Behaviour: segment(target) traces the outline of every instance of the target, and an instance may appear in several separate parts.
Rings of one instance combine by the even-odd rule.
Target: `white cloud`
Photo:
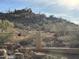
[[[78,7],[79,5],[79,0],[38,0],[40,1],[36,0],[17,0],[20,1],[24,1],[33,3],[37,5],[44,6],[50,5],[57,4],[61,6],[62,6],[72,9],[79,9]]]
[[[29,2],[36,5],[45,6],[55,4],[57,2],[54,0],[17,0],[20,1]]]
[[[70,21],[72,22],[79,25],[79,21],[73,20],[74,21]]]
[[[68,8],[74,9],[78,9],[79,4],[79,0],[57,0],[57,2],[59,5],[64,6]]]

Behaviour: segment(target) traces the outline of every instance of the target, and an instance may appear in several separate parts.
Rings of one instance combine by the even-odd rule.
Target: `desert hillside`
[[[75,23],[70,22],[65,19],[61,18],[58,18],[53,15],[52,15],[48,17],[44,14],[38,14],[34,13],[30,8],[28,9],[17,10],[6,12],[8,13],[4,13],[0,12],[0,17],[1,21],[6,21],[6,20],[13,24],[13,26],[9,27],[11,26],[7,25],[8,26],[6,31],[5,29],[6,29],[5,25],[0,26],[1,32],[3,31],[4,32],[14,33],[9,35],[10,37],[10,35],[12,36],[8,39],[11,40],[13,42],[21,42],[19,43],[26,42],[22,45],[34,46],[36,44],[32,43],[35,41],[33,40],[39,39],[39,41],[42,37],[42,42],[43,46],[57,46],[57,47],[60,46],[76,47],[79,47],[79,42],[78,44],[79,40],[79,25],[73,24]],[[54,45],[54,41],[56,38],[56,44]],[[22,35],[18,36],[18,34],[19,33]],[[3,24],[2,22],[1,24]],[[40,34],[40,38],[39,36]],[[27,43],[28,42],[30,43]]]

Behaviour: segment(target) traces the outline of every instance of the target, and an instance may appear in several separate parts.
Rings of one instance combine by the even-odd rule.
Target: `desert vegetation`
[[[29,45],[29,46],[33,44],[34,46],[35,44],[31,42],[35,41],[33,40],[36,40],[35,36],[36,32],[40,32],[40,34],[42,37],[39,38],[40,41],[40,38],[42,38],[42,42],[43,40],[42,44],[45,46],[54,46],[54,42],[55,38],[56,40],[56,44],[55,46],[58,47],[64,46],[65,47],[79,47],[79,42],[78,44],[79,38],[79,25],[77,25],[68,21],[67,20],[62,18],[58,18],[53,15],[52,15],[48,17],[44,14],[38,14],[34,13],[30,8],[28,9],[17,10],[15,9],[14,11],[10,11],[6,13],[2,13],[1,11],[0,16],[0,34],[1,32],[0,37],[0,41],[4,41],[5,42],[8,38],[11,39],[7,41],[9,41],[12,40],[15,42],[20,42],[22,45],[22,41],[24,46],[24,44],[26,45],[30,43],[32,43],[32,44]],[[56,34],[57,35],[56,37],[52,34]],[[14,36],[11,33],[15,33]],[[20,35],[21,36],[18,36],[18,32]],[[12,37],[15,37],[15,40],[12,39],[14,38]],[[9,34],[6,34],[6,33],[10,33]],[[5,34],[3,34],[1,33],[5,33]],[[36,37],[38,37],[37,35]]]

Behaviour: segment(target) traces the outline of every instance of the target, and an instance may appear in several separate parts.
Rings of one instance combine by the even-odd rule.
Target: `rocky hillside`
[[[72,48],[73,46],[78,44],[79,44],[78,41],[79,41],[78,37],[79,39],[78,34],[79,36],[79,25],[77,25],[68,21],[64,19],[55,17],[52,15],[48,17],[44,14],[38,14],[34,13],[29,7],[29,9],[25,9],[19,10],[10,11],[7,13],[2,13],[1,11],[0,15],[0,19],[3,20],[7,19],[9,21],[14,23],[15,27],[20,29],[24,30],[24,29],[29,32],[32,31],[32,32],[35,31],[41,31],[41,35],[43,30],[44,33],[52,33],[50,34],[55,33],[57,34],[57,36],[58,41],[62,42],[61,41],[66,45],[71,45]],[[49,38],[45,38],[48,39],[49,42]],[[59,44],[58,42],[57,44]],[[77,41],[77,44],[76,43]]]
[[[16,10],[12,12],[9,11],[8,13],[0,13],[0,19],[7,19],[12,22],[14,22],[17,27],[25,29],[29,29],[29,30],[33,29],[37,30],[50,31],[57,31],[55,32],[64,31],[75,31],[79,30],[79,28],[78,30],[79,26],[76,25],[72,23],[67,21],[67,20],[60,18],[55,17],[51,15],[52,16],[46,17],[46,15],[44,14],[35,14],[34,11],[33,13],[31,9],[24,9],[20,10]]]

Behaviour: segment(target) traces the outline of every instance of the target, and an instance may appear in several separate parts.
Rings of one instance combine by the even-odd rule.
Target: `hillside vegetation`
[[[44,46],[54,46],[54,42],[53,44],[54,40],[53,35],[51,34],[56,34],[57,35],[56,40],[57,38],[56,43],[55,47],[56,46],[58,46],[56,47],[61,46],[76,47],[79,47],[79,42],[78,44],[79,40],[79,25],[77,25],[66,20],[67,19],[59,18],[55,17],[52,15],[48,17],[44,14],[38,14],[34,13],[30,8],[28,9],[17,10],[6,12],[8,13],[2,13],[1,11],[0,15],[0,19],[6,21],[6,19],[14,24],[14,27],[12,28],[16,29],[16,28],[19,30],[15,30],[15,32],[18,31],[23,33],[25,29],[25,37],[22,39],[25,40],[26,44],[25,42],[26,45],[27,41],[26,39],[31,39],[32,40],[34,39],[33,35],[34,36],[36,35],[33,33],[38,32],[40,31],[40,35],[42,35],[43,43]],[[2,26],[3,28],[0,27],[2,30],[4,29],[7,27],[4,28],[4,26]],[[18,40],[20,38],[16,39],[16,41],[20,41]],[[28,42],[32,42],[34,41],[30,41]],[[53,43],[48,43],[51,42]],[[23,40],[19,40],[21,41]],[[22,31],[19,31],[20,30]],[[50,37],[47,37],[48,36]],[[33,46],[33,43],[32,44]]]

